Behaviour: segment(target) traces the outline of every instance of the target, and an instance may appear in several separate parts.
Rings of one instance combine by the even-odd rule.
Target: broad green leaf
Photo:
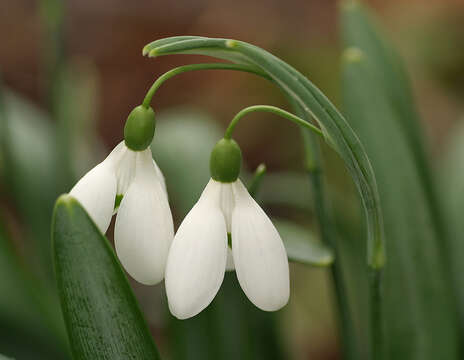
[[[0,344],[0,349],[9,355],[23,359],[49,358],[60,359],[67,359],[67,350],[66,337],[61,318],[58,310],[59,304],[54,302],[49,296],[47,290],[43,289],[33,276],[26,270],[27,266],[21,262],[6,232],[0,223],[0,295]]]
[[[151,42],[144,48],[143,53],[152,57],[164,55],[185,53],[211,56],[250,66],[256,72],[269,77],[294,101],[304,110],[307,119],[314,118],[320,126],[328,143],[334,148],[344,161],[352,176],[360,192],[366,215],[368,239],[368,263],[371,268],[378,269],[382,267],[384,262],[382,217],[378,199],[377,187],[370,163],[356,135],[343,117],[334,106],[307,78],[284,62],[271,54],[255,46],[237,40],[197,37],[188,39],[176,37]]]
[[[59,127],[60,135],[57,134],[56,122],[52,122],[49,114],[45,113],[24,98],[6,89],[3,90],[3,105],[4,109],[0,123],[0,148],[2,149],[0,163],[0,180],[5,186],[18,210],[26,231],[28,244],[27,250],[34,254],[32,260],[39,263],[51,280],[52,270],[50,251],[50,235],[49,220],[54,201],[61,191],[69,190],[70,172],[73,178],[89,168],[99,154],[94,125],[95,112],[95,75],[91,65],[73,64],[63,72],[62,91],[58,92],[59,117],[67,120],[61,122]],[[60,162],[67,161],[67,180],[62,178],[64,166]],[[60,144],[67,149],[58,148]]]
[[[98,95],[98,71],[94,63],[82,61],[70,61],[61,72],[58,92],[55,96],[58,139],[58,147],[61,154],[60,163],[65,161],[69,170],[69,177],[67,187],[65,178],[60,184],[65,186],[64,190],[69,190],[73,183],[92,167],[95,165],[95,160],[104,157],[105,152],[101,142],[97,135],[97,113],[99,96]]]
[[[381,36],[380,30],[367,9],[355,0],[345,0],[341,8],[341,14],[342,30],[341,35],[345,47],[356,47],[363,51],[370,60],[372,68],[379,75],[379,86],[382,86],[386,96],[395,115],[394,121],[397,121],[406,139],[409,150],[413,154],[420,181],[424,189],[437,229],[443,239],[440,243],[440,248],[445,257],[447,252],[446,225],[443,218],[442,207],[437,194],[436,180],[433,172],[429,164],[425,141],[421,127],[421,122],[414,103],[414,99],[406,70],[401,59],[385,37]]]
[[[464,326],[464,288],[461,283],[462,275],[464,271],[464,263],[461,258],[464,253],[464,240],[463,242],[464,226],[463,216],[464,208],[464,125],[462,121],[452,129],[448,147],[444,157],[441,173],[442,174],[441,181],[443,197],[446,208],[446,216],[450,238],[450,252],[449,252],[451,268],[453,272],[455,283],[455,289],[457,293],[458,307],[460,315],[460,320],[461,332]]]
[[[56,171],[55,162],[56,158],[55,135],[55,130],[46,115],[28,102],[8,91],[3,91],[2,101],[4,108],[1,123],[0,139],[3,157],[0,170],[0,177],[19,212],[26,229],[28,244],[27,250],[35,253],[32,262],[39,262],[40,268],[45,270],[48,275],[52,274],[50,251],[49,219],[53,206],[53,202],[56,197]]]
[[[287,252],[288,257],[290,261],[298,262],[303,264],[322,267],[331,265],[334,259],[334,256],[332,252],[328,247],[317,240],[314,234],[307,229],[295,223],[285,220],[279,220],[273,219],[273,222],[280,234]]]
[[[157,350],[127,279],[110,245],[78,202],[69,195],[63,195],[56,201],[52,226],[52,236],[57,283],[64,317],[73,354],[75,359],[160,359]]]
[[[430,170],[427,164],[420,123],[417,112],[414,106],[414,102],[407,75],[401,60],[385,37],[381,36],[380,31],[369,14],[367,9],[355,0],[344,0],[341,9],[341,17],[342,29],[341,36],[345,47],[353,46],[362,50],[372,61],[372,65],[378,73],[382,80],[379,85],[383,87],[392,108],[397,114],[395,121],[398,121],[407,138],[411,149],[421,171],[425,171],[425,174],[429,174]]]
[[[55,165],[59,170],[56,174],[57,189],[59,193],[70,189],[79,177],[95,164],[95,160],[103,154],[102,145],[97,135],[96,122],[96,115],[98,99],[97,82],[97,71],[92,63],[70,61],[65,65],[61,65],[55,76],[56,77],[53,88],[53,101],[51,117],[56,129],[56,136],[55,140],[57,152],[55,156]]]
[[[409,140],[397,118],[397,112],[382,84],[382,77],[373,64],[375,60],[357,48],[350,47],[345,52],[343,58],[343,96],[347,118],[362,141],[371,160],[377,180],[385,223],[388,264],[385,268],[383,296],[387,344],[383,354],[385,359],[435,359],[440,358],[457,359],[457,327],[451,291],[445,272],[438,245],[437,230],[414,154],[409,145]]]

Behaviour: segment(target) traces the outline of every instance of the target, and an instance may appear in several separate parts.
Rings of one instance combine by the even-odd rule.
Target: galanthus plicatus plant
[[[130,113],[124,128],[124,139],[104,161],[91,170],[64,196],[57,202],[54,219],[54,245],[59,288],[62,292],[62,303],[68,304],[72,294],[79,296],[67,283],[62,249],[73,244],[59,230],[73,224],[71,213],[79,214],[82,223],[88,214],[97,227],[87,224],[84,231],[75,225],[76,236],[82,233],[97,237],[106,232],[113,215],[117,212],[114,233],[116,253],[123,267],[135,280],[148,285],[158,284],[164,278],[169,307],[172,314],[181,320],[195,316],[210,304],[221,286],[226,270],[234,270],[243,292],[256,307],[266,311],[276,311],[286,304],[290,296],[289,261],[294,257],[273,223],[253,197],[239,178],[242,159],[240,147],[232,137],[235,127],[245,115],[257,111],[273,113],[298,125],[303,135],[306,169],[310,175],[316,193],[322,193],[319,171],[321,167],[317,140],[323,139],[344,161],[358,188],[365,209],[367,232],[367,260],[370,278],[371,353],[374,359],[382,344],[382,324],[379,293],[382,268],[385,262],[382,217],[379,206],[377,187],[370,163],[357,136],[342,116],[330,102],[309,80],[283,61],[257,47],[241,41],[190,36],[182,36],[158,40],[146,46],[142,53],[151,57],[182,53],[206,55],[229,61],[225,63],[190,64],[173,69],[158,78],[148,92],[143,102]],[[150,103],[157,90],[168,79],[185,72],[212,69],[230,70],[248,72],[269,80],[283,91],[293,105],[295,114],[270,105],[250,106],[238,112],[232,119],[224,134],[212,150],[210,160],[210,179],[198,201],[183,220],[175,234],[164,177],[152,157],[150,148],[155,132],[155,115]],[[64,311],[68,329],[74,329],[80,320],[73,308],[66,307]],[[87,351],[84,337],[77,336],[71,340],[74,350],[81,354]],[[318,197],[322,232],[325,237],[327,224],[323,197]],[[112,277],[102,275],[100,280],[105,289],[113,289],[108,279]],[[340,288],[335,288],[339,299],[345,296]],[[73,210],[79,204],[87,211]],[[84,307],[92,307],[90,297]],[[73,231],[67,231],[66,236],[73,238]],[[113,278],[122,276],[115,269]],[[144,333],[143,326],[133,331]],[[106,253],[108,248],[105,244],[100,250]],[[117,325],[124,328],[130,321]],[[114,311],[119,312],[119,305],[115,305]],[[78,263],[72,271],[79,271]],[[98,299],[102,307],[108,305]],[[110,313],[107,321],[113,321]]]

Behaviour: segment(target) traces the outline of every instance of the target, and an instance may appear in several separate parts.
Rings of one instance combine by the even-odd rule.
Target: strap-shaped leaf
[[[0,89],[1,105],[4,109],[0,115],[0,155],[2,163],[0,167],[0,181],[4,184],[7,195],[11,196],[14,203],[24,221],[27,240],[32,242],[28,249],[34,251],[34,255],[51,280],[52,276],[52,271],[50,251],[50,237],[49,218],[57,195],[56,190],[57,185],[56,178],[55,154],[57,153],[56,144],[56,130],[45,114],[24,99],[5,89]]]
[[[438,198],[434,174],[429,164],[427,151],[420,123],[420,119],[416,108],[407,73],[401,59],[386,38],[381,36],[381,30],[376,25],[367,8],[355,0],[345,0],[341,9],[341,36],[345,47],[356,47],[363,51],[371,61],[371,65],[379,77],[379,84],[383,89],[392,109],[395,113],[395,118],[407,139],[408,146],[414,157],[417,169],[420,174],[420,180],[423,185],[430,204],[430,210],[433,214],[433,219],[442,238],[447,237],[442,211],[442,207]],[[446,253],[447,239],[442,240],[440,246]]]
[[[73,354],[75,359],[159,359],[159,355],[133,293],[118,261],[106,238],[102,235],[78,201],[68,195],[63,195],[56,201],[52,227],[52,235],[57,283],[64,317]]]
[[[323,267],[331,265],[334,259],[333,251],[325,245],[316,239],[315,235],[307,229],[295,223],[289,221],[273,219],[273,222],[280,234],[287,252],[288,258],[291,261],[313,266]]]
[[[434,359],[438,357],[453,359],[457,356],[457,334],[456,313],[450,283],[444,262],[444,248],[448,241],[444,224],[431,170],[428,165],[419,124],[406,74],[395,52],[380,34],[364,7],[356,1],[346,1],[341,9],[342,35],[346,49],[344,60],[344,80],[343,97],[346,104],[347,118],[365,145],[377,177],[386,225],[385,229],[390,266],[386,268],[384,285],[386,294],[404,294],[404,298],[391,295],[385,297],[384,306],[388,345],[384,358],[407,359]]]
[[[441,175],[443,200],[446,206],[446,215],[448,230],[450,237],[449,247],[450,251],[448,255],[453,276],[460,318],[460,325],[462,330],[464,323],[464,288],[462,285],[462,275],[464,272],[464,262],[461,260],[464,253],[464,243],[463,239],[464,229],[463,213],[464,207],[464,123],[461,121],[452,129],[446,152],[442,162]]]
[[[433,218],[414,158],[407,143],[407,139],[395,117],[396,113],[382,87],[379,75],[371,64],[370,59],[358,49],[351,48],[345,51],[343,93],[347,116],[365,145],[377,176],[385,221],[385,228],[390,265],[385,268],[384,279],[384,316],[387,333],[387,345],[383,356],[387,359],[435,359],[440,358],[457,359],[457,330],[454,306],[448,280],[445,275],[443,263],[438,246],[439,239],[434,225]]]
[[[48,288],[31,275],[25,265],[17,255],[7,234],[0,221],[0,295],[0,349],[4,353],[17,358],[43,358],[66,359],[68,354],[65,331],[58,308],[58,301],[51,297]]]
[[[194,54],[207,55],[237,63],[248,65],[268,76],[310,116],[316,120],[321,128],[327,141],[337,152],[345,162],[360,192],[366,215],[368,238],[368,263],[371,268],[378,269],[382,267],[385,261],[383,235],[383,223],[375,178],[368,158],[358,138],[346,121],[331,102],[303,75],[280,59],[260,48],[241,41],[199,37],[185,38],[173,37],[152,42],[144,48],[143,53],[153,57],[171,54]]]

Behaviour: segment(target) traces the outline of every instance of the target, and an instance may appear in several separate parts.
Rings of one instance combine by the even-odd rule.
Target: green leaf
[[[212,56],[241,64],[248,65],[268,76],[292,99],[304,110],[307,118],[314,118],[320,126],[328,143],[333,147],[345,162],[358,188],[364,205],[368,229],[368,265],[375,269],[381,268],[384,262],[383,241],[383,225],[376,184],[372,169],[366,154],[356,135],[342,116],[334,106],[307,78],[284,62],[271,54],[255,46],[236,40],[195,37],[187,40],[175,37],[155,41],[145,46],[143,53],[152,56],[187,53]]]
[[[32,275],[27,270],[26,264],[22,263],[1,223],[0,224],[0,294],[4,294],[0,298],[0,347],[3,352],[22,359],[43,358],[63,359],[67,358],[67,346],[65,332],[61,317],[57,309],[59,305]]]
[[[127,279],[110,245],[78,202],[69,195],[63,195],[56,201],[52,226],[52,236],[57,283],[64,317],[73,354],[75,359],[160,359],[157,350]]]
[[[406,70],[401,59],[386,38],[382,36],[381,31],[366,8],[355,0],[345,0],[341,8],[342,36],[345,48],[352,47],[360,48],[371,61],[371,65],[379,77],[379,84],[383,89],[392,109],[395,113],[394,121],[397,121],[407,141],[407,145],[414,158],[420,181],[425,190],[425,194],[430,205],[430,210],[433,214],[433,220],[436,224],[437,230],[444,239],[440,245],[441,249],[445,254],[447,245],[446,225],[443,218],[442,209],[437,192],[435,177],[428,160],[428,155],[419,116],[415,106],[411,87]]]
[[[464,254],[464,243],[463,239],[464,229],[463,215],[464,205],[464,124],[461,120],[450,132],[452,134],[442,163],[441,175],[441,188],[444,202],[446,206],[446,216],[450,238],[449,249],[450,263],[453,274],[455,288],[457,295],[458,305],[460,316],[460,321],[461,331],[463,331],[464,323],[464,289],[461,285],[464,268],[464,263],[462,260],[462,254]]]
[[[28,245],[26,251],[32,253],[31,259],[38,264],[48,277],[52,281],[52,262],[50,250],[50,231],[49,220],[54,202],[61,191],[68,190],[70,185],[69,173],[72,169],[72,178],[88,169],[98,156],[95,123],[95,107],[96,89],[94,68],[90,65],[76,63],[66,67],[66,71],[62,71],[62,86],[56,95],[59,106],[59,118],[65,120],[52,122],[49,116],[24,98],[6,89],[2,89],[3,117],[0,121],[0,180],[5,186],[14,204],[17,208],[27,236]],[[67,174],[67,180],[62,178],[63,174]]]
[[[49,220],[56,194],[56,162],[55,130],[47,116],[31,104],[9,91],[2,91],[1,98],[3,106],[0,123],[0,144],[2,151],[2,161],[0,171],[1,180],[18,209],[26,228],[27,240],[31,241],[27,250],[35,253],[31,260],[39,263],[40,267],[51,277],[52,271],[50,252],[50,235]]]
[[[414,154],[411,150],[408,137],[397,118],[398,114],[382,83],[383,76],[379,72],[378,64],[374,65],[375,58],[370,57],[359,49],[351,47],[345,51],[343,58],[343,96],[347,118],[361,139],[371,160],[377,178],[385,224],[387,251],[389,260],[384,272],[384,313],[387,343],[382,355],[387,359],[435,359],[440,358],[457,359],[457,331],[454,304],[438,246],[438,232]],[[388,67],[381,70],[388,73]]]
[[[298,262],[307,265],[323,267],[331,265],[334,259],[334,256],[331,250],[325,245],[321,243],[311,231],[293,222],[273,219],[273,222],[280,234],[287,252],[288,258],[291,261]]]
[[[12,358],[5,356],[0,354],[0,360],[14,360]]]

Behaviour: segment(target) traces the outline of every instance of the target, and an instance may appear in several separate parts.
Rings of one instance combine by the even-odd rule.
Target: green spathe
[[[153,139],[155,128],[155,115],[154,110],[150,107],[145,107],[141,105],[134,108],[128,116],[124,129],[124,137],[126,146],[134,151],[142,151],[149,147]]]
[[[232,139],[228,139],[222,138],[215,146],[212,151],[210,159],[210,168],[211,176],[214,180],[225,183],[228,183],[236,181],[240,172],[242,156],[240,148],[236,142]]]

